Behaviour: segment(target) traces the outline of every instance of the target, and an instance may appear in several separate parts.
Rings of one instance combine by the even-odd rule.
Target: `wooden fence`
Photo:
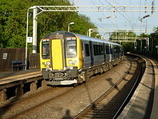
[[[0,71],[10,71],[12,70],[12,66],[11,61],[15,60],[19,60],[23,62],[21,63],[25,63],[25,48],[0,48]],[[40,64],[39,53],[29,54],[28,52],[28,67],[29,69],[40,68]]]

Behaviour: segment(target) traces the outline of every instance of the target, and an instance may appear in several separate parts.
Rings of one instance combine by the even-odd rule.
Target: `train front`
[[[40,51],[41,57],[40,55],[41,63],[41,69],[44,79],[48,80],[47,81],[47,84],[52,85],[67,85],[76,84],[78,83],[77,78],[78,74],[78,70],[82,67],[82,48],[80,39],[74,34],[69,32],[63,31],[59,31],[50,34],[43,39],[41,41],[41,53]],[[47,57],[47,58],[44,57],[48,56]]]

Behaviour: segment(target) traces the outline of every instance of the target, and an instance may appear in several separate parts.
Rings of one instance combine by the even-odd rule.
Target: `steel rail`
[[[130,66],[125,74],[119,79],[118,80],[115,84],[114,82],[114,85],[111,87],[103,94],[92,103],[77,115],[73,118],[76,119],[80,119],[80,118],[85,116],[89,111],[96,107],[97,103],[98,103],[106,97],[104,96],[106,96],[115,89],[115,87],[121,83],[123,78],[127,76],[130,71],[132,67],[131,59],[130,61],[129,59],[130,63]]]
[[[141,78],[143,73],[142,68],[143,67],[139,66],[139,71],[138,69],[139,72],[135,82],[133,86],[132,87],[132,88],[128,94],[123,102],[120,107],[112,118],[112,119],[116,119],[117,117],[123,109],[125,105],[126,105],[130,98],[133,94],[135,90],[138,85],[138,81],[139,82]]]

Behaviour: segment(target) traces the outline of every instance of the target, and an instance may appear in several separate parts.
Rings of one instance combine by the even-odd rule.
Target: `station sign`
[[[32,43],[32,39],[34,38],[30,37],[27,37],[27,43]]]
[[[6,60],[8,55],[8,53],[3,53],[3,60]]]

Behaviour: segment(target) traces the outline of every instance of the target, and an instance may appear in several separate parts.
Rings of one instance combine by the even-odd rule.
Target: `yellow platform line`
[[[40,71],[36,71],[38,72],[34,72],[22,74],[8,77],[0,79],[0,81],[9,79],[18,78],[22,76],[23,77],[34,74],[41,74],[42,75]]]

